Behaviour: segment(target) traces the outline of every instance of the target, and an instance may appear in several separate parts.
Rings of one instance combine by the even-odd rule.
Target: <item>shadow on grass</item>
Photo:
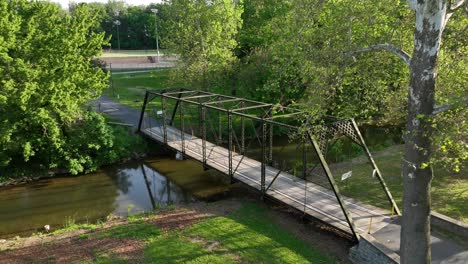
[[[216,217],[196,224],[189,228],[182,231],[157,238],[147,246],[145,253],[148,262],[157,261],[163,263],[184,263],[190,261],[194,263],[230,263],[234,262],[265,263],[330,263],[334,262],[294,236],[269,219],[265,210],[257,205],[249,203],[245,203],[242,208],[231,215],[226,217]]]

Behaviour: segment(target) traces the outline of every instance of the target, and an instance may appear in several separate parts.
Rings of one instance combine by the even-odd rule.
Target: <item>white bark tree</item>
[[[449,19],[455,10],[463,6],[464,0],[451,1],[447,0],[407,0],[411,8],[415,12],[416,20],[414,34],[414,49],[410,64],[410,79],[407,126],[407,133],[405,141],[405,159],[403,165],[403,183],[404,187],[403,210],[400,250],[402,263],[430,263],[431,259],[430,240],[430,222],[431,200],[430,189],[433,173],[431,166],[429,166],[432,152],[431,139],[433,132],[430,118],[434,110],[434,103],[435,87],[437,76],[437,62],[442,39],[442,34]]]
[[[434,102],[435,88],[437,76],[437,64],[442,38],[442,34],[449,19],[455,11],[466,6],[464,0],[408,0],[409,6],[415,13],[414,47],[412,56],[390,44],[377,44],[345,54],[345,58],[358,53],[376,50],[385,50],[394,54],[403,60],[410,68],[410,82],[408,98],[407,132],[405,136],[405,155],[402,172],[404,189],[403,200],[403,211],[400,250],[402,264],[431,263],[430,238],[430,222],[431,200],[430,190],[433,173],[430,163],[432,152],[431,137],[433,133],[431,117],[441,111],[442,108],[451,108],[446,106],[435,108]]]

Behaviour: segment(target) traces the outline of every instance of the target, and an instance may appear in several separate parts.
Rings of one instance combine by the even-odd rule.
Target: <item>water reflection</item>
[[[135,162],[107,168],[94,173],[80,176],[68,176],[42,180],[29,184],[19,186],[0,188],[0,237],[5,237],[9,234],[29,234],[48,224],[55,228],[64,225],[66,221],[85,222],[94,222],[111,214],[122,216],[139,212],[174,203],[188,202],[194,200],[194,198],[157,171],[141,162]]]

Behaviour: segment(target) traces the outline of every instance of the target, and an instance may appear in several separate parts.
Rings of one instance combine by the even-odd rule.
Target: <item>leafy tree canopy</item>
[[[171,22],[169,41],[173,50],[181,56],[182,66],[180,76],[191,82],[193,88],[208,89],[207,79],[211,79],[211,84],[217,85],[215,80],[220,81],[220,77],[227,77],[222,75],[234,62],[236,58],[234,54],[234,50],[237,46],[237,42],[236,37],[241,26],[242,1],[222,0],[199,0],[195,1],[185,0],[174,0],[169,1]]]
[[[71,17],[56,4],[40,1],[13,0],[0,2],[0,169],[33,166],[38,169],[66,168],[73,173],[78,173],[93,167],[95,154],[112,146],[108,128],[103,125],[103,118],[84,111],[83,106],[91,100],[97,98],[107,85],[107,73],[92,64],[92,59],[99,55],[102,47],[106,42],[104,34],[92,32],[95,16],[87,6],[77,6]],[[81,137],[84,130],[95,135],[90,141]],[[77,144],[79,138],[84,140]]]

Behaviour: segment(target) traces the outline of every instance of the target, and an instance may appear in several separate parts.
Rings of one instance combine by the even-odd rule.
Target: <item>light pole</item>
[[[159,62],[159,55],[160,57],[159,46],[158,36],[157,25],[157,17],[158,9],[151,9],[151,10],[155,15],[155,32],[156,40],[157,56],[157,62]]]
[[[113,23],[117,26],[117,31],[118,45],[118,49],[120,52],[120,45],[119,30],[119,25],[122,23],[118,20],[117,20]]]

